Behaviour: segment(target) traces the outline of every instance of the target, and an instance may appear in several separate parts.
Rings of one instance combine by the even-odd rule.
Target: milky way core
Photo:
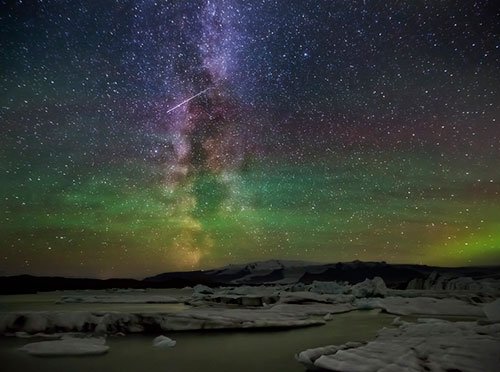
[[[18,274],[141,277],[166,271],[210,268],[231,263],[275,258],[325,262],[367,260],[449,266],[500,264],[500,94],[500,49],[498,29],[499,10],[494,1],[331,1],[225,0],[92,2],[51,0],[42,2],[1,2],[0,109],[0,201],[0,275]]]

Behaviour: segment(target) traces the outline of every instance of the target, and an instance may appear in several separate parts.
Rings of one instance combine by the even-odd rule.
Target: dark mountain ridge
[[[270,260],[238,265],[229,265],[218,269],[181,272],[170,272],[157,275],[140,280],[121,278],[113,278],[104,280],[87,278],[42,277],[28,275],[8,276],[0,277],[0,294],[33,293],[41,291],[128,288],[180,288],[202,284],[210,286],[266,285],[279,284],[310,283],[314,281],[345,281],[353,284],[377,276],[383,278],[389,288],[405,288],[409,281],[415,278],[426,278],[433,272],[452,277],[468,276],[474,279],[491,278],[500,278],[500,266],[476,267],[463,267],[451,268],[422,265],[402,264],[390,264],[383,262],[363,262],[359,261],[334,263],[330,264],[294,261]]]

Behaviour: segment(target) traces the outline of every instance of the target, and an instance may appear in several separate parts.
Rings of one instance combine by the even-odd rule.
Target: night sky
[[[275,258],[327,262],[365,260],[450,266],[500,264],[500,11],[495,1],[399,0],[378,1],[324,0],[48,1],[0,1],[0,275],[29,274],[107,277],[141,277],[166,271],[208,268],[234,263]]]

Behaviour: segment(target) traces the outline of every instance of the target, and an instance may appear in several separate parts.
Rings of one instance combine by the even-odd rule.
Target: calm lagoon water
[[[299,329],[271,331],[229,331],[207,332],[171,332],[165,335],[177,340],[177,346],[169,349],[157,349],[152,346],[152,340],[156,335],[129,335],[121,337],[109,337],[107,342],[110,347],[109,353],[102,356],[48,358],[34,357],[16,350],[27,343],[37,341],[37,339],[0,338],[0,359],[3,372],[20,371],[82,372],[115,371],[145,371],[193,372],[202,371],[225,372],[302,372],[306,369],[294,360],[295,353],[314,347],[344,343],[348,341],[359,341],[372,339],[380,328],[390,325],[394,316],[378,313],[374,311],[359,311],[336,315],[327,325]]]

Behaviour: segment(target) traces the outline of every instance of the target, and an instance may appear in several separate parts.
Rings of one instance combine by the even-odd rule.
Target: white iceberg
[[[207,286],[199,284],[198,284],[193,287],[194,294],[212,294],[215,292],[214,289],[211,288]]]
[[[168,348],[173,347],[176,345],[176,341],[169,338],[165,336],[161,335],[153,339],[153,345],[154,347],[163,348]]]
[[[60,340],[50,341],[42,341],[28,344],[18,349],[19,350],[35,356],[71,356],[94,355],[101,355],[107,353],[109,349],[109,347],[105,345],[105,340],[100,338],[76,338],[68,337]]]
[[[362,282],[356,284],[351,287],[351,292],[354,296],[359,298],[368,297],[382,297],[387,295],[387,288],[383,279],[379,277],[376,277],[372,279],[366,279]]]

